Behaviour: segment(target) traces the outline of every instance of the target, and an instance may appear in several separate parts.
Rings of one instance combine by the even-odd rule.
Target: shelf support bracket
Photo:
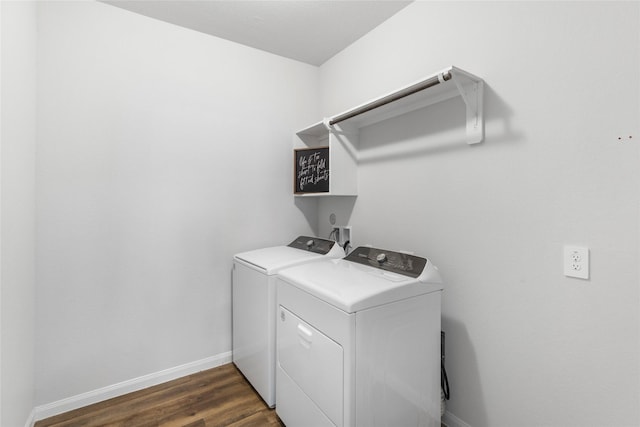
[[[476,81],[459,72],[452,72],[452,79],[462,98],[466,106],[466,120],[467,142],[469,145],[482,142],[484,138],[483,92],[483,80]]]

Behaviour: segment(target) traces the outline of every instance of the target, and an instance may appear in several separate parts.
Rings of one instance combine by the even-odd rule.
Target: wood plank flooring
[[[218,426],[241,427],[284,427],[274,410],[269,409],[259,396],[233,364],[229,364],[118,397],[36,422],[35,427],[92,427],[105,426],[138,427],[209,427]]]

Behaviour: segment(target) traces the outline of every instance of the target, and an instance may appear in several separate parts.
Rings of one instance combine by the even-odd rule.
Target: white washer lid
[[[286,246],[278,246],[274,247],[266,248],[235,254],[234,259],[252,267],[265,271],[267,275],[276,274],[280,269],[311,261],[312,260],[318,260],[324,257],[323,255]]]
[[[355,263],[341,259],[335,260],[326,260],[284,269],[278,273],[280,279],[309,293],[346,312],[351,313],[361,310],[415,296],[441,290],[443,289],[442,281],[436,268],[428,261],[420,277],[414,278]]]

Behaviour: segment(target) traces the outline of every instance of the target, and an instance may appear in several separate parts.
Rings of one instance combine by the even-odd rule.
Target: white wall
[[[17,2],[1,1],[0,5],[1,49],[1,63],[0,168],[0,244],[0,352],[0,424],[4,427],[25,426],[34,405],[34,347],[35,229],[35,161],[36,127],[36,8],[34,2]]]
[[[453,425],[490,426],[639,426],[639,234],[640,2],[420,2],[409,6],[320,67],[324,116],[330,116],[453,64],[486,79],[486,138],[483,144],[468,147],[464,141],[464,105],[459,98],[362,130],[360,152],[368,158],[359,167],[359,195],[356,200],[321,200],[319,216],[321,233],[327,232],[329,213],[353,225],[356,244],[369,244],[427,255],[439,266],[446,281],[443,308],[443,328],[447,334],[447,364],[452,392],[446,420]],[[562,254],[564,244],[585,245],[591,249],[591,279],[587,281],[563,277]]]
[[[288,242],[298,234],[312,232],[318,221],[314,202],[295,204],[291,194],[291,140],[293,131],[318,118],[319,69],[95,2],[42,2],[39,9],[37,197],[37,404],[44,404],[169,368],[231,351],[230,280],[233,253]]]

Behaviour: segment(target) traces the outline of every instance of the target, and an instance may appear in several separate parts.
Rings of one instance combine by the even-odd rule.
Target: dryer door
[[[283,307],[279,306],[279,313],[277,339],[278,345],[278,361],[281,368],[310,400],[337,426],[343,426],[343,350],[340,345]]]

